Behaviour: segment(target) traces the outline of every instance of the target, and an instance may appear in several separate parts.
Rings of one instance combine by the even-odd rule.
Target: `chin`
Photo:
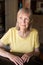
[[[25,27],[23,28],[22,29],[22,30],[26,30],[28,28]]]

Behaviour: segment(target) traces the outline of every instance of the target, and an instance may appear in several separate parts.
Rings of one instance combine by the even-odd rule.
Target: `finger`
[[[20,65],[23,65],[23,62],[20,57],[16,57],[12,60],[15,62]]]
[[[20,58],[16,59],[15,58],[16,63],[20,65],[23,65],[23,62],[20,61]]]
[[[16,62],[17,61],[12,60],[12,62],[17,65],[19,64]]]
[[[17,62],[13,62],[17,65],[18,65]]]
[[[19,59],[18,57],[20,65],[23,65],[23,61],[20,57]]]
[[[27,58],[25,57],[21,57],[23,61],[24,64],[27,60]]]
[[[24,64],[19,60],[17,60],[19,61],[15,60],[17,64],[22,65]]]
[[[19,58],[19,59],[23,64],[23,62],[22,58]]]
[[[27,64],[29,61],[29,57],[27,60]]]

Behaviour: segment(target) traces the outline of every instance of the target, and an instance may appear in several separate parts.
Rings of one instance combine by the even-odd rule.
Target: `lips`
[[[27,26],[25,25],[20,25],[23,26]]]

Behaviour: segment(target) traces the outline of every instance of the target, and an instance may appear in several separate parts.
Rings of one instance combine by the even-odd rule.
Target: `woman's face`
[[[21,13],[17,16],[17,20],[19,24],[20,29],[23,29],[21,30],[26,29],[28,28],[30,19],[29,18],[29,14],[23,12]]]

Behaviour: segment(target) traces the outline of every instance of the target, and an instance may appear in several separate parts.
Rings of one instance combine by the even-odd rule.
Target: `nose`
[[[24,24],[26,22],[24,18],[23,21]]]

